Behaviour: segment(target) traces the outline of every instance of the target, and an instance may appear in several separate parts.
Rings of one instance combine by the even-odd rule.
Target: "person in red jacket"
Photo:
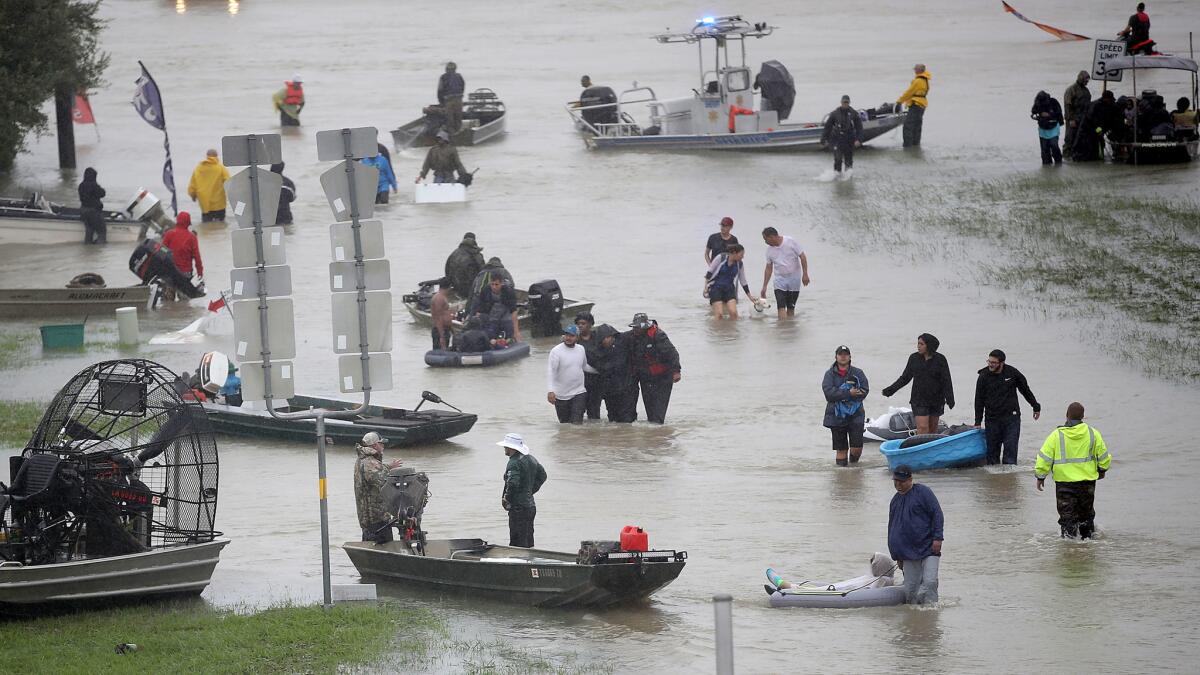
[[[195,276],[203,277],[203,265],[199,249],[197,237],[189,229],[191,222],[189,213],[185,211],[178,214],[175,227],[165,233],[162,238],[162,244],[172,252],[174,262],[178,270],[189,279],[193,277],[193,260],[195,264]]]

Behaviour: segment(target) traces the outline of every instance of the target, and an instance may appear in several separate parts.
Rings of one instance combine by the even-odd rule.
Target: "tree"
[[[106,22],[97,17],[101,0],[0,0],[0,74],[0,157],[0,171],[10,170],[17,154],[24,149],[26,135],[30,132],[44,135],[48,126],[47,116],[42,110],[43,103],[49,98],[103,85],[102,75],[109,63],[109,55],[99,50],[99,35]]]

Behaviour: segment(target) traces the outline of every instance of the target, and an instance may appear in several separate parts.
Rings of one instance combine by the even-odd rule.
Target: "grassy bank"
[[[948,268],[975,283],[1002,288],[1005,308],[1086,320],[1079,325],[1083,337],[1137,363],[1152,374],[1180,380],[1200,380],[1200,204],[1190,201],[1127,196],[1100,189],[1091,181],[1053,176],[1038,176],[989,181],[966,181],[917,190],[883,187],[871,190],[870,198],[847,205],[837,226],[857,246],[886,247],[917,262],[952,261]],[[828,213],[813,219],[828,222]]]
[[[0,624],[0,653],[4,654],[6,672],[41,673],[87,672],[92,673],[163,672],[243,673],[247,672],[324,673],[386,662],[401,670],[426,658],[429,645],[440,629],[440,623],[426,610],[406,609],[395,603],[337,605],[327,612],[320,607],[277,607],[253,614],[214,609],[198,602],[146,607],[132,607]],[[121,643],[136,643],[139,648],[135,653],[117,654],[115,647]]]
[[[22,448],[32,435],[46,409],[46,403],[27,401],[6,401],[0,400],[0,448]]]

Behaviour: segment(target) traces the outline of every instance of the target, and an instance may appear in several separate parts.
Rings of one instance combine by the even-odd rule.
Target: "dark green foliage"
[[[10,170],[16,156],[23,148],[26,134],[30,132],[45,133],[48,121],[42,105],[58,90],[73,92],[98,86],[109,61],[108,55],[99,49],[99,35],[105,23],[98,16],[100,0],[1,0],[0,5],[0,85],[0,165],[0,171]]]

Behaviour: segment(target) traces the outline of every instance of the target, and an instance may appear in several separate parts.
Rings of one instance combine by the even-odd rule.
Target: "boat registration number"
[[[559,578],[563,576],[562,570],[551,568],[537,568],[535,567],[530,569],[532,578],[548,578],[552,577]]]
[[[461,364],[465,366],[470,365],[482,365],[483,361],[483,357],[481,353],[476,355],[463,355],[461,358]]]

